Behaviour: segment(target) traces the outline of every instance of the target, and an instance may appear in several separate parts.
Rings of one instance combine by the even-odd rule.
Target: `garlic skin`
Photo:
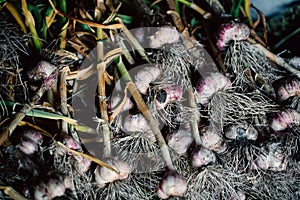
[[[22,137],[21,136],[21,140],[17,146],[16,144],[16,148],[23,152],[23,153],[27,155],[31,155],[38,151],[40,147],[40,146],[43,142],[43,137],[41,133],[35,130],[31,129],[29,130],[25,130]]]
[[[66,135],[62,142],[64,142],[62,143],[66,145],[65,146],[71,149],[79,151],[82,151],[82,148],[80,142],[79,142],[70,136],[68,135]]]
[[[287,161],[286,157],[282,151],[279,146],[279,143],[269,143],[267,146],[268,151],[265,149],[264,148],[262,152],[254,162],[254,165],[259,168],[263,170],[279,171],[283,171],[286,170],[287,165]]]
[[[135,76],[135,82],[134,82],[138,90],[141,94],[146,94],[149,87],[149,84],[154,81],[160,76],[161,72],[159,68],[157,67],[144,67],[143,69],[138,72]]]
[[[214,153],[210,150],[202,146],[197,150],[197,148],[193,155],[192,161],[192,165],[195,167],[202,167],[207,165],[211,163],[215,163],[216,159],[216,157]]]
[[[34,187],[34,190],[33,195],[35,200],[51,200],[57,197],[63,196],[65,194],[65,190],[71,187],[69,182],[67,179],[69,178],[65,178],[60,176],[55,175],[57,176],[50,177],[48,180],[44,181],[44,180],[40,182],[37,186]]]
[[[226,138],[233,140],[237,140],[245,138],[248,140],[256,141],[258,137],[258,132],[252,125],[246,124],[237,124],[235,125],[231,125],[225,128],[224,135],[225,133]]]
[[[180,37],[179,33],[176,29],[175,27],[161,27],[155,34],[149,37],[149,44],[150,48],[159,48],[163,46],[163,45],[175,43],[179,41]]]
[[[107,168],[106,167],[98,166],[97,167],[94,172],[95,176],[95,180],[97,185],[101,188],[104,188],[108,182],[109,183],[118,180],[122,180],[128,178],[130,171],[131,173],[132,168],[127,163],[122,161],[115,158],[112,158],[105,162],[111,166],[115,169],[119,171],[120,174],[118,174],[114,171]]]
[[[196,90],[196,98],[197,102],[205,106],[206,105],[208,104],[210,100],[216,92],[221,91],[219,90],[224,90],[228,89],[232,85],[230,80],[227,77],[220,73],[211,73],[210,75],[206,77],[197,85]]]
[[[192,136],[190,132],[186,130],[179,130],[175,133],[169,134],[167,137],[167,143],[170,148],[174,150],[177,154],[181,155],[187,152],[187,151],[193,140]]]
[[[175,101],[179,101],[181,100],[183,95],[183,91],[181,87],[175,85],[173,86],[169,86],[161,90],[161,94],[163,91],[164,94],[162,94],[158,97],[155,99],[156,107],[159,110],[165,108],[167,104],[172,102]]]
[[[276,92],[276,93],[278,100],[282,102],[290,98],[295,96],[299,96],[300,94],[300,81],[298,79],[294,78],[295,79],[284,80],[282,84],[279,87]]]
[[[234,41],[238,41],[245,40],[249,37],[250,33],[250,31],[249,27],[245,24],[232,21],[231,22],[223,24],[220,27],[217,38],[217,46],[220,51],[226,50],[225,49],[227,45],[228,47],[229,42],[233,40]]]
[[[185,179],[177,173],[175,172],[167,172],[167,175],[165,175],[159,184],[158,188],[157,193],[160,198],[165,199],[169,198],[171,196],[182,196],[185,192],[187,189],[187,184]]]
[[[206,127],[202,129],[201,134],[202,145],[207,148],[218,153],[220,153],[224,152],[227,148],[226,143],[225,145],[225,141],[223,138],[220,133],[218,133],[215,131],[210,127]]]
[[[43,87],[47,90],[50,89],[57,83],[58,71],[57,67],[46,61],[41,61],[37,64],[38,65],[28,72],[27,71],[27,75],[30,81],[34,83],[42,83]],[[32,86],[32,89],[35,90],[38,88],[36,86]]]
[[[127,133],[129,132],[130,133],[138,132],[146,134],[149,140],[153,142],[157,141],[150,127],[148,122],[144,117],[142,114],[138,114],[134,115],[129,114],[124,120],[123,127],[123,131]]]
[[[291,126],[298,125],[300,124],[300,113],[293,109],[287,109],[276,114],[275,117],[272,118],[270,122],[270,128],[276,132],[283,131],[289,127]]]

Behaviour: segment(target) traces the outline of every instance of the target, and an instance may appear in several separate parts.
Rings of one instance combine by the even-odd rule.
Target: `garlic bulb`
[[[95,176],[95,180],[97,184],[100,188],[104,188],[106,184],[117,180],[122,180],[128,178],[130,171],[131,173],[131,168],[127,163],[117,159],[113,158],[112,158],[105,162],[111,166],[115,169],[119,171],[119,174],[114,171],[107,168],[106,167],[98,166],[97,167],[94,172]]]
[[[212,97],[213,97],[215,93],[221,90],[225,90],[231,87],[231,82],[227,77],[220,73],[212,73],[199,83],[196,88],[197,93],[196,94],[196,98],[197,102],[203,105],[207,105]]]
[[[200,148],[194,152],[192,160],[192,165],[195,167],[202,167],[207,165],[216,161],[216,157],[214,153],[210,150],[202,146]]]
[[[187,184],[185,179],[177,173],[175,172],[168,173],[167,171],[167,175],[165,175],[159,184],[158,188],[157,193],[160,198],[165,199],[169,198],[171,196],[182,196],[185,192],[187,189]]]
[[[187,151],[193,140],[192,136],[190,132],[186,130],[179,130],[175,133],[169,134],[167,137],[167,143],[170,148],[174,150],[177,154],[181,155],[187,152]]]

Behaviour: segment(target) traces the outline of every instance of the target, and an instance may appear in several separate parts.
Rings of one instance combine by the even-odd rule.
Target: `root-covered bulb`
[[[231,21],[231,22],[224,24],[222,24],[219,30],[217,38],[217,46],[220,51],[226,50],[225,49],[227,45],[228,47],[229,42],[234,41],[238,41],[245,40],[249,37],[250,33],[250,30],[248,26],[242,23]]]
[[[149,84],[154,81],[160,76],[161,72],[159,68],[157,67],[145,67],[135,75],[135,84],[137,88],[141,94],[146,94],[149,87]]]
[[[102,166],[97,166],[94,173],[95,175],[95,180],[97,184],[100,188],[104,188],[107,183],[110,183],[117,180],[122,180],[128,178],[130,171],[131,173],[132,167],[125,162],[114,158],[112,158],[108,160],[105,162],[115,169],[119,172],[119,174],[114,171]]]
[[[46,61],[41,61],[37,64],[38,65],[28,72],[27,73],[29,80],[32,84],[33,85],[30,85],[33,90],[36,90],[40,85],[38,84],[42,84],[45,89],[47,90],[52,88],[57,82],[58,71],[56,66]]]
[[[277,143],[269,143],[266,148],[263,149],[261,155],[259,155],[257,159],[254,161],[254,165],[261,169],[266,170],[277,171],[281,171],[286,170],[287,165],[287,161],[286,157],[283,152],[279,145],[281,144]]]
[[[52,175],[48,177],[47,176],[47,180],[42,180],[38,185],[34,187],[34,193],[33,195],[35,200],[47,199],[48,200],[54,199],[54,198],[62,196],[65,194],[66,189],[70,188],[71,190],[71,182],[68,177],[64,177],[59,175]]]
[[[187,152],[187,151],[193,140],[192,136],[190,132],[186,130],[179,130],[175,133],[169,134],[167,137],[167,143],[170,148],[174,150],[177,154],[181,155]]]
[[[150,141],[155,142],[156,140],[154,135],[153,132],[152,132],[148,122],[144,117],[142,114],[138,114],[134,115],[129,114],[124,120],[123,127],[123,131],[127,133],[131,133],[136,132],[145,133],[149,139]]]
[[[276,92],[276,94],[278,98],[278,100],[282,102],[290,98],[290,97],[299,96],[300,94],[300,81],[298,79],[294,78],[292,79],[288,79],[283,81],[278,88]]]
[[[293,109],[286,109],[288,110],[284,110],[278,113],[271,119],[270,124],[271,129],[277,132],[280,131],[282,131],[290,127],[300,124],[300,113]]]
[[[226,127],[224,131],[226,138],[233,140],[237,140],[244,139],[255,141],[258,137],[258,131],[251,125],[247,124],[243,124],[239,123],[241,124],[230,125],[227,127]]]
[[[24,153],[24,154],[31,155],[38,151],[43,141],[43,137],[41,133],[37,131],[32,129],[33,130],[29,129],[31,130],[25,130],[22,137],[21,136],[21,140],[19,143],[16,147],[18,149]]]
[[[197,147],[197,148],[193,154],[192,163],[193,166],[196,167],[202,167],[207,165],[216,161],[216,157],[214,153],[210,150],[209,149],[204,147],[205,146],[200,146],[202,147]]]
[[[210,127],[206,127],[202,129],[201,134],[202,145],[207,148],[218,153],[221,153],[225,151],[226,149],[227,148],[224,140],[220,133],[218,133],[215,131]]]
[[[150,48],[159,48],[166,44],[170,44],[178,42],[180,38],[179,32],[177,31],[175,27],[161,27],[155,34],[149,37],[149,44]]]
[[[197,102],[203,105],[207,105],[212,97],[213,97],[215,93],[221,90],[225,90],[231,87],[231,82],[227,77],[220,73],[213,73],[206,77],[197,85],[196,89],[197,93],[196,94],[196,98]]]
[[[163,178],[159,184],[158,188],[157,193],[160,198],[165,199],[169,198],[171,196],[182,196],[185,192],[187,189],[187,184],[185,179],[177,173],[175,172],[166,172],[166,174]]]

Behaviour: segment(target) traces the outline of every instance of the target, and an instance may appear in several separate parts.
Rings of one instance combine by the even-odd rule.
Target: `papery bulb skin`
[[[263,170],[268,170],[277,172],[286,170],[287,166],[287,160],[285,155],[284,154],[284,153],[279,146],[279,143],[269,143],[267,146],[267,150],[265,149],[264,148],[262,152],[259,156],[258,154],[258,158],[254,161],[254,165],[259,168]]]
[[[216,157],[214,153],[210,150],[202,146],[201,147],[197,147],[194,153],[193,154],[192,163],[193,167],[197,167],[199,168],[207,165],[211,163],[215,163],[216,159]]]
[[[193,140],[192,136],[190,132],[186,130],[179,130],[175,133],[169,134],[167,137],[167,143],[170,148],[174,150],[177,154],[181,155],[187,152],[187,151]]]
[[[166,199],[172,196],[177,196],[175,197],[181,196],[184,194],[187,189],[187,184],[185,179],[177,173],[175,172],[167,172],[159,184],[157,192],[158,196],[163,199]]]
[[[278,113],[271,119],[270,123],[270,127],[273,131],[278,132],[283,131],[288,128],[300,124],[300,113],[293,109],[289,109],[281,111]]]
[[[258,131],[253,126],[248,124],[244,124],[240,123],[240,124],[231,125],[225,128],[224,133],[226,138],[233,140],[236,140],[245,139],[254,141],[257,140],[258,136]]]
[[[224,152],[227,148],[224,140],[221,134],[215,131],[210,127],[206,127],[202,129],[201,133],[201,137],[202,145],[207,148],[218,153],[220,153]]]
[[[115,169],[119,171],[120,174],[116,173],[116,172],[105,167],[99,166],[98,165],[94,172],[95,176],[95,180],[98,187],[103,188],[105,187],[107,183],[110,183],[117,180],[122,180],[128,178],[130,171],[131,173],[132,167],[125,162],[114,158],[112,158],[105,162],[111,166]]]
[[[16,148],[23,152],[23,153],[27,155],[31,155],[38,151],[40,147],[43,142],[43,137],[41,133],[33,129],[29,129],[31,130],[26,130],[24,131],[20,141],[19,144],[16,145]]]
[[[177,31],[175,27],[161,27],[155,34],[149,37],[149,44],[150,48],[159,48],[163,46],[164,45],[168,44],[172,44],[178,42],[180,38],[179,32]]]
[[[146,134],[149,140],[153,142],[157,141],[150,127],[148,122],[144,117],[142,114],[138,114],[134,115],[129,114],[124,120],[123,125],[123,131],[128,133],[132,133],[137,132]]]
[[[137,88],[141,94],[146,94],[149,87],[149,84],[157,79],[161,74],[161,72],[159,68],[157,67],[145,67],[135,75],[135,84]]]
[[[232,21],[232,22],[227,23],[223,24],[220,26],[217,38],[217,46],[220,51],[223,51],[228,46],[231,41],[238,41],[245,40],[249,37],[250,33],[250,30],[248,26],[242,23]]]
[[[197,102],[205,106],[206,105],[208,104],[210,100],[214,95],[217,92],[221,90],[224,91],[231,87],[231,82],[227,77],[220,73],[212,73],[197,84],[196,91],[196,98]]]

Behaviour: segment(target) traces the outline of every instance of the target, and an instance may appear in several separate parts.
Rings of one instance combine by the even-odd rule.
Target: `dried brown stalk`
[[[8,195],[13,199],[23,200],[27,200],[27,199],[13,188],[10,186],[0,186],[0,189],[4,191],[4,193]]]
[[[127,38],[129,42],[133,45],[135,49],[145,61],[150,62],[150,61],[147,55],[146,54],[144,49],[133,35],[127,28],[124,24],[120,18],[116,17],[115,20],[119,22],[122,26],[121,29],[124,34]]]
[[[133,82],[129,82],[128,81],[127,86],[135,101],[137,105],[139,110],[141,111],[145,118],[149,123],[149,125],[153,133],[160,148],[162,155],[164,161],[168,169],[172,171],[176,171],[172,161],[168,147],[165,141],[159,128],[158,124],[151,114],[141,95]]]
[[[103,135],[104,139],[104,150],[103,154],[104,157],[108,157],[111,155],[111,151],[110,130],[108,125],[109,117],[108,119],[107,106],[106,99],[105,80],[105,72],[106,66],[105,62],[102,62],[97,65],[98,73],[98,89],[99,105],[101,117],[101,119],[105,121],[105,122],[102,126]],[[99,57],[102,61],[103,57],[103,43],[99,41],[97,47]]]
[[[52,1],[50,0],[48,0],[55,13],[60,16],[63,17],[67,18],[67,19],[75,21],[80,23],[85,24],[89,26],[98,28],[107,29],[118,29],[122,28],[122,24],[115,24],[107,25],[101,24],[94,22],[81,19],[77,19],[73,17],[69,17],[65,15],[65,14],[60,11],[56,9]]]
[[[256,43],[257,44],[253,44],[255,43],[252,39],[248,38],[248,41],[255,46],[261,50],[266,56],[268,58],[273,62],[280,66],[281,67],[295,75],[299,78],[300,78],[300,71],[296,69],[290,65],[286,62],[285,61],[285,60],[278,56],[274,54],[270,51],[264,47],[260,44]]]
[[[191,116],[190,124],[193,138],[195,142],[196,146],[201,146],[202,144],[198,127],[198,124],[200,120],[197,108],[196,106],[195,95],[192,88],[189,88],[189,102],[191,107],[193,111],[193,114]]]

